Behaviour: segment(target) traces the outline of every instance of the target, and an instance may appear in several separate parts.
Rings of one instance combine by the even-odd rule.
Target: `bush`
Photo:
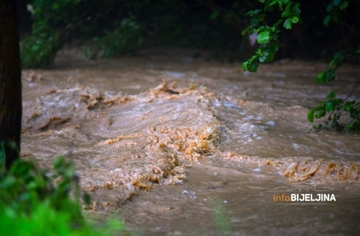
[[[64,43],[58,36],[57,32],[53,30],[47,29],[36,35],[35,34],[27,36],[20,44],[20,51],[21,63],[23,68],[41,68],[49,66],[53,64],[55,57],[57,53],[62,47]]]
[[[112,58],[121,55],[133,52],[141,45],[143,41],[141,33],[141,27],[134,17],[130,17],[122,20],[121,23],[117,22],[115,23],[115,27],[114,31],[106,30],[103,32],[102,36],[94,38],[92,44],[83,47],[82,49],[86,57],[90,59],[95,59],[98,55],[104,58]]]
[[[124,225],[119,221],[109,221],[104,229],[100,228],[96,229],[86,221],[82,214],[82,210],[79,200],[81,194],[78,182],[78,179],[74,173],[74,165],[70,162],[65,161],[63,158],[58,158],[54,163],[53,172],[49,178],[44,171],[38,168],[31,162],[19,159],[11,167],[9,171],[5,171],[5,162],[6,156],[1,145],[0,150],[0,226],[3,235],[62,235],[110,235],[115,232],[124,232]],[[90,196],[84,193],[82,197],[85,204],[90,204]]]
[[[79,20],[83,16],[80,14],[81,10],[81,5],[84,0],[75,0],[71,1],[67,0],[55,0],[50,2],[45,0],[34,0],[32,5],[28,5],[28,9],[32,15],[33,19],[32,29],[32,33],[24,38],[20,44],[20,51],[21,63],[23,68],[35,68],[46,67],[52,64],[58,51],[62,48],[71,32],[80,28]]]

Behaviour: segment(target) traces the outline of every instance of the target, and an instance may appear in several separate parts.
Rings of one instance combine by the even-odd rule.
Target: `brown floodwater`
[[[84,210],[97,221],[113,214],[124,221],[133,235],[356,235],[360,229],[360,135],[330,130],[310,133],[311,126],[306,117],[308,109],[317,105],[332,89],[336,89],[338,96],[345,98],[359,78],[360,68],[346,66],[340,70],[336,82],[316,86],[314,79],[319,71],[326,68],[326,63],[286,60],[260,66],[258,73],[243,72],[239,63],[222,63],[211,59],[211,54],[194,50],[158,48],[139,52],[136,56],[107,60],[88,61],[76,50],[65,50],[59,54],[53,67],[46,70],[23,70],[23,100],[22,157],[35,161],[42,167],[50,169],[55,158],[61,155],[74,162],[84,190],[91,194],[93,203]],[[351,98],[360,100],[359,90],[355,90]]]

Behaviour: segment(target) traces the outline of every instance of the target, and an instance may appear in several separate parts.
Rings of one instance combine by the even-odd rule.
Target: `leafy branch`
[[[270,62],[274,60],[275,55],[279,48],[278,35],[281,31],[279,26],[282,24],[285,29],[292,29],[293,24],[300,23],[301,21],[300,14],[301,12],[300,7],[300,3],[289,0],[260,0],[258,1],[264,4],[264,9],[256,9],[248,12],[246,15],[251,17],[250,25],[242,33],[243,35],[247,33],[257,35],[257,42],[260,46],[256,51],[254,55],[249,59],[242,63],[243,70],[247,70],[251,72],[256,72],[258,68],[259,63]],[[267,13],[275,10],[276,9],[282,12],[280,16],[278,21],[274,23],[270,26],[267,25],[265,20]]]
[[[328,127],[329,126],[338,130],[342,130],[345,129],[349,131],[360,131],[360,103],[353,100],[348,100],[351,96],[357,87],[360,83],[359,80],[354,86],[350,92],[345,99],[341,99],[336,97],[336,92],[334,91],[330,92],[325,99],[320,102],[317,107],[310,109],[308,113],[308,119],[311,123],[314,122],[314,118],[319,119],[323,118],[327,113],[330,113],[327,118],[324,124],[316,125],[312,128],[317,131]],[[359,55],[360,57],[360,48],[354,53],[350,53],[346,54],[336,53],[332,59],[329,64],[329,68],[325,71],[319,73],[315,81],[317,83],[326,83],[334,80],[336,72],[345,62],[348,58]],[[350,121],[344,124],[340,122],[342,116],[342,112],[348,112],[350,119]]]
[[[242,63],[242,70],[247,71],[254,72],[258,70],[259,63],[270,62],[274,60],[275,53],[279,50],[279,45],[277,41],[280,30],[281,23],[285,29],[292,29],[293,25],[302,22],[300,15],[301,11],[300,7],[300,3],[289,0],[257,0],[263,4],[263,9],[250,10],[247,14],[251,19],[249,27],[244,30],[242,34],[257,34],[257,42],[260,46],[251,58]],[[318,106],[309,110],[307,117],[310,122],[314,122],[314,119],[320,119],[329,114],[325,123],[313,127],[314,130],[326,129],[329,125],[337,130],[360,131],[360,103],[349,99],[360,82],[358,82],[353,88],[348,96],[344,99],[338,98],[335,91],[330,92],[325,99],[320,102]],[[336,53],[330,62],[328,69],[318,74],[315,83],[327,83],[334,80],[338,69],[345,64],[348,59],[355,57],[360,58],[360,45],[358,49],[346,54],[340,53]],[[338,22],[345,13],[352,1],[350,0],[330,0],[326,8],[327,14],[323,21],[323,26],[329,27],[330,22]],[[281,14],[276,22],[269,26],[266,23],[266,18],[269,12],[276,10],[281,11]],[[348,114],[351,120],[346,123],[339,122],[344,112]]]

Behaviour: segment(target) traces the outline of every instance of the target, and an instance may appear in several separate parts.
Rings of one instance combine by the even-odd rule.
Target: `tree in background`
[[[255,54],[242,64],[243,69],[253,72],[257,70],[260,63],[267,63],[279,58],[324,59],[332,57],[328,70],[318,74],[316,82],[321,83],[331,82],[335,77],[337,69],[347,62],[358,62],[360,51],[360,19],[357,12],[360,6],[360,1],[348,0],[320,0],[313,2],[305,0],[260,0],[256,1],[244,0],[161,0],[154,2],[146,0],[54,0],[50,2],[45,0],[28,0],[32,2],[28,8],[33,17],[32,32],[21,43],[21,58],[23,67],[42,67],[51,65],[58,51],[70,40],[75,39],[80,42],[85,55],[92,60],[98,57],[113,57],[133,52],[141,47],[163,45],[210,49],[218,53],[225,50],[230,50],[237,55],[237,59],[245,60],[249,50],[254,50],[249,45],[248,33],[258,43]],[[335,92],[331,92],[317,107],[310,109],[307,117],[310,122],[327,116],[326,123],[313,127],[317,130],[329,127],[354,131],[360,131],[360,103],[350,99],[351,92],[347,98],[338,98]],[[343,114],[349,114],[349,121],[340,120]]]
[[[21,59],[23,68],[44,68],[52,65],[57,54],[63,47],[67,43],[76,38],[83,46],[84,53],[88,58],[92,58],[99,54],[104,57],[112,57],[133,51],[136,46],[141,44],[140,27],[137,23],[135,18],[130,15],[127,11],[131,12],[131,9],[143,6],[143,1],[119,0],[120,1],[106,0],[101,1],[97,0],[55,0],[51,1],[43,0],[33,0],[26,6],[33,20],[31,33],[24,38],[21,43]],[[84,41],[88,41],[93,38],[92,42],[90,46],[84,46]]]
[[[14,2],[11,0],[1,0],[0,5],[0,86],[0,150],[4,150],[5,156],[1,158],[6,158],[6,168],[8,169],[15,160],[19,158],[22,110],[21,77],[21,72],[19,52],[19,39],[16,18],[16,12]]]

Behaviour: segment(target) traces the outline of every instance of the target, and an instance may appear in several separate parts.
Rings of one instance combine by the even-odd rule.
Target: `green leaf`
[[[334,7],[333,3],[331,3],[327,6],[326,11],[329,13],[332,11]]]
[[[313,108],[309,110],[307,116],[308,121],[312,123],[314,120],[315,109]]]
[[[247,68],[249,71],[250,72],[256,72],[258,68],[259,63],[257,61],[253,60],[251,61],[247,64]]]
[[[295,16],[294,15],[291,19],[292,23],[296,23],[299,22],[299,17]]]
[[[334,90],[330,92],[327,96],[328,99],[334,99],[336,97],[336,93]]]
[[[274,0],[270,2],[269,6],[272,6],[278,3],[281,4],[278,2],[281,2],[281,0],[280,1]],[[263,3],[265,1],[263,0],[258,0]]]
[[[210,16],[211,21],[212,20],[216,20],[218,18],[219,14],[219,12],[218,11],[214,11]]]
[[[315,113],[315,117],[318,119],[324,117],[326,113],[325,109],[322,107],[318,107],[318,108]]]
[[[335,78],[335,70],[331,69],[328,69],[325,73],[325,82],[329,82],[334,80]]]
[[[336,68],[335,69],[340,67],[340,66],[344,64],[344,59],[345,61],[346,57],[344,54],[340,53],[336,53],[333,58],[329,65],[331,67],[333,67],[335,64]]]
[[[324,83],[323,80],[324,82],[324,77],[325,73],[324,72],[320,72],[319,74],[318,72],[318,75],[315,81],[317,83]]]
[[[253,16],[255,14],[254,11],[249,11],[244,15],[247,16]]]
[[[270,34],[269,31],[264,31],[260,32],[257,38],[257,41],[259,44],[263,44],[269,42],[270,38]]]
[[[326,103],[325,108],[326,112],[330,112],[334,111],[335,105],[333,101],[331,100]]]
[[[355,101],[347,101],[343,106],[343,110],[349,112],[351,111],[353,104],[355,104]]]
[[[242,36],[246,34],[249,30],[249,28],[244,28],[246,29],[242,30],[241,34]]]
[[[259,62],[262,63],[266,62],[267,59],[269,55],[267,52],[264,52],[264,54],[263,52],[259,58]]]
[[[242,67],[243,71],[246,71],[247,69],[248,61],[246,61],[242,63]]]
[[[341,0],[333,0],[334,7],[335,6],[339,6],[341,2]]]
[[[287,18],[284,23],[283,25],[285,27],[283,28],[290,29],[292,28],[292,22],[291,18]]]
[[[342,1],[339,8],[343,11],[344,10],[347,8],[348,8],[349,3],[347,2],[349,1]]]
[[[259,62],[263,63],[264,62],[269,62],[273,61],[274,57],[274,53],[271,47],[270,48],[263,52],[259,58]]]
[[[331,69],[328,69],[324,72],[320,72],[317,77],[315,81],[317,83],[326,83],[334,80],[335,78],[335,70]]]
[[[329,67],[333,67],[336,63],[336,59],[335,61],[334,59],[330,61],[329,66]]]
[[[330,21],[331,19],[330,15],[328,15],[324,18],[323,25],[328,26],[329,26]]]
[[[300,4],[301,3],[294,3],[292,6],[291,10],[293,14],[297,15],[297,16],[301,13]]]

